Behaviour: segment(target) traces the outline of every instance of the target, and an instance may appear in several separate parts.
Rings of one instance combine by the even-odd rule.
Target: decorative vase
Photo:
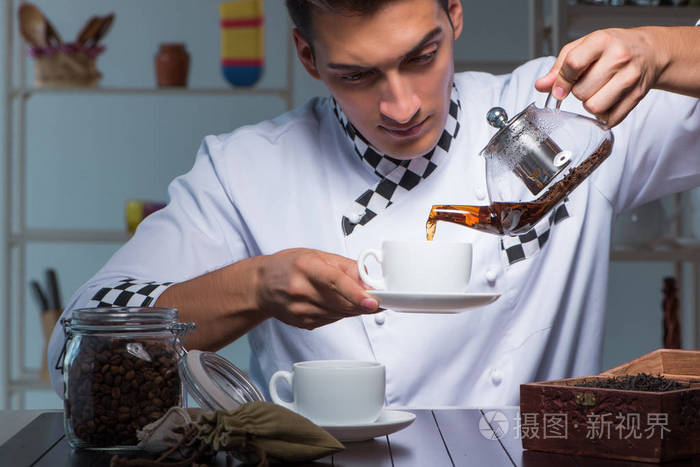
[[[237,0],[220,3],[221,53],[221,64],[223,75],[228,82],[235,86],[251,86],[257,82],[263,74],[264,62],[264,13],[263,0]]]
[[[183,87],[187,85],[190,58],[188,53],[185,48],[184,44],[178,43],[162,43],[155,57],[155,64],[157,83],[159,87]]]

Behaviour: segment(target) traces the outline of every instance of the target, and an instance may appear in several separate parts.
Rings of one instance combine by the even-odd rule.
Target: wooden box
[[[689,457],[700,454],[700,351],[660,349],[595,376],[525,384],[520,386],[520,435],[524,449],[648,462],[661,462]],[[615,376],[635,375],[639,373],[649,373],[666,377],[684,384],[686,388],[664,392],[575,387],[576,383]]]

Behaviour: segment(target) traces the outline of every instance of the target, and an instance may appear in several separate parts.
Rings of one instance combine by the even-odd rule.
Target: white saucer
[[[458,313],[467,309],[484,306],[493,302],[501,296],[499,294],[479,293],[415,293],[397,292],[378,290],[369,290],[368,293],[379,299],[380,307],[389,309],[400,312],[417,313]]]
[[[321,426],[329,433],[341,442],[365,441],[373,438],[390,434],[398,431],[410,425],[415,420],[416,415],[410,412],[394,410],[383,409],[379,417],[375,422],[366,424],[350,426]]]

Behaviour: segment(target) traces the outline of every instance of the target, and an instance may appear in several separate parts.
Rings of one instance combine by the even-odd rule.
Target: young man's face
[[[372,15],[358,16],[346,16],[318,11],[313,16],[313,52],[299,34],[294,35],[301,60],[311,75],[324,82],[356,129],[377,149],[398,159],[410,159],[427,153],[435,146],[443,130],[447,115],[454,71],[453,46],[462,29],[462,8],[459,0],[450,0],[449,16],[436,0],[395,0]]]

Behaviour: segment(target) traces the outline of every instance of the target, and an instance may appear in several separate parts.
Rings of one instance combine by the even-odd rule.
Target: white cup
[[[377,362],[346,360],[321,360],[300,362],[293,364],[293,372],[278,371],[270,378],[269,387],[272,401],[302,415],[319,425],[326,426],[339,425],[343,426],[367,424],[376,421],[380,414],[384,403],[385,391],[385,366]],[[285,379],[292,388],[293,401],[289,402],[280,399],[277,390],[278,379]]]
[[[357,261],[359,275],[366,284],[376,289],[394,292],[425,293],[462,293],[466,291],[470,279],[472,260],[472,244],[463,242],[403,241],[383,241],[381,250],[367,249],[360,254]],[[366,259],[373,256],[381,265],[382,278],[372,277],[366,271]]]

